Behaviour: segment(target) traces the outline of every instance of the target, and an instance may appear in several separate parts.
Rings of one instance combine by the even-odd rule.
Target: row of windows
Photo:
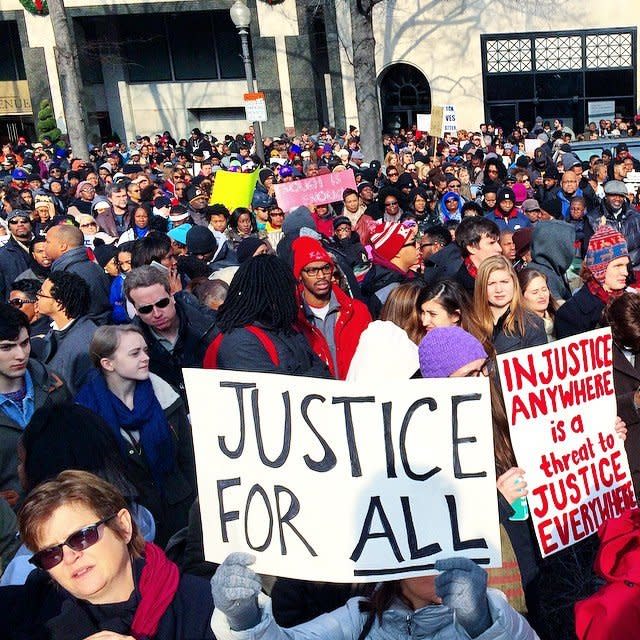
[[[237,31],[230,18],[228,11],[211,11],[152,15],[132,15],[103,18],[83,18],[76,20],[76,30],[81,29],[81,37],[78,37],[81,69],[84,81],[90,84],[103,83],[102,64],[109,64],[111,56],[116,55],[119,63],[125,67],[130,83],[146,82],[233,79],[245,78],[241,52],[241,42]]]

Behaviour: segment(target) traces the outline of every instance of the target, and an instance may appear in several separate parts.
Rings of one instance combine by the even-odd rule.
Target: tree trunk
[[[362,152],[367,162],[375,159],[381,161],[383,152],[380,109],[378,100],[377,79],[375,64],[375,41],[372,20],[372,9],[377,0],[350,0],[352,31],[354,78],[359,121]]]
[[[67,17],[65,8],[62,0],[49,0],[48,5],[54,33],[56,49],[56,60],[61,89],[67,133],[74,157],[88,160],[88,138],[85,109],[83,103],[83,87],[80,73],[77,50],[71,32],[71,22]]]

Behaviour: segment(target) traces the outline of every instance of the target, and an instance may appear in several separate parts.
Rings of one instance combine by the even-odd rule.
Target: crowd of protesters
[[[592,568],[598,541],[595,535],[543,560],[529,520],[515,521],[513,503],[526,495],[526,469],[519,468],[512,449],[499,384],[492,373],[494,356],[606,326],[612,327],[618,415],[610,418],[626,447],[636,492],[640,486],[640,421],[636,409],[640,372],[640,298],[635,290],[640,261],[640,213],[633,185],[624,180],[640,166],[626,141],[637,134],[634,121],[592,123],[578,136],[561,122],[537,120],[527,128],[520,122],[510,132],[490,123],[438,139],[413,129],[383,136],[381,158],[365,159],[356,127],[264,139],[265,158],[257,157],[252,131],[219,141],[194,128],[189,138],[176,141],[169,132],[91,148],[88,163],[50,140],[4,144],[0,157],[0,602],[3,608],[0,637],[13,639],[222,638],[485,638],[563,640],[575,637],[574,603],[595,594],[602,581]],[[489,375],[491,383],[497,489],[505,561],[515,567],[520,596],[507,601],[487,584],[486,572],[463,558],[438,561],[439,576],[389,582],[372,592],[359,585],[336,585],[277,579],[268,606],[247,554],[233,554],[218,568],[204,559],[193,447],[183,367],[270,372],[354,381]],[[283,210],[276,199],[276,184],[352,170],[356,187],[344,191],[341,200]],[[218,172],[255,172],[259,177],[250,205],[231,210],[211,197]],[[577,139],[592,140],[615,137],[614,150],[581,161],[570,146]],[[500,572],[492,575],[491,586],[500,586]]]

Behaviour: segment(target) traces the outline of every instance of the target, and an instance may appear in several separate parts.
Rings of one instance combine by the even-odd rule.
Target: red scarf
[[[477,278],[478,270],[476,266],[472,263],[470,256],[468,256],[464,258],[464,264],[469,274],[474,280]]]
[[[146,638],[152,638],[156,633],[160,620],[173,600],[179,584],[179,571],[177,566],[167,558],[161,548],[151,543],[146,543],[144,552],[145,564],[138,585],[141,597],[131,625],[131,633],[136,640],[142,640]]]
[[[589,291],[606,305],[613,300],[621,296],[624,292],[624,290],[614,291],[608,292],[599,284],[595,278],[591,278],[585,283]]]

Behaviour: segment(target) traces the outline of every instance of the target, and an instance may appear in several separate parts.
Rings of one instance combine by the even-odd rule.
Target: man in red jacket
[[[293,274],[299,282],[300,307],[298,317],[298,327],[308,340],[313,350],[328,366],[333,376],[339,379],[345,379],[354,353],[362,333],[372,319],[367,308],[363,303],[348,296],[333,281],[334,263],[331,256],[316,239],[302,236],[293,242]]]

